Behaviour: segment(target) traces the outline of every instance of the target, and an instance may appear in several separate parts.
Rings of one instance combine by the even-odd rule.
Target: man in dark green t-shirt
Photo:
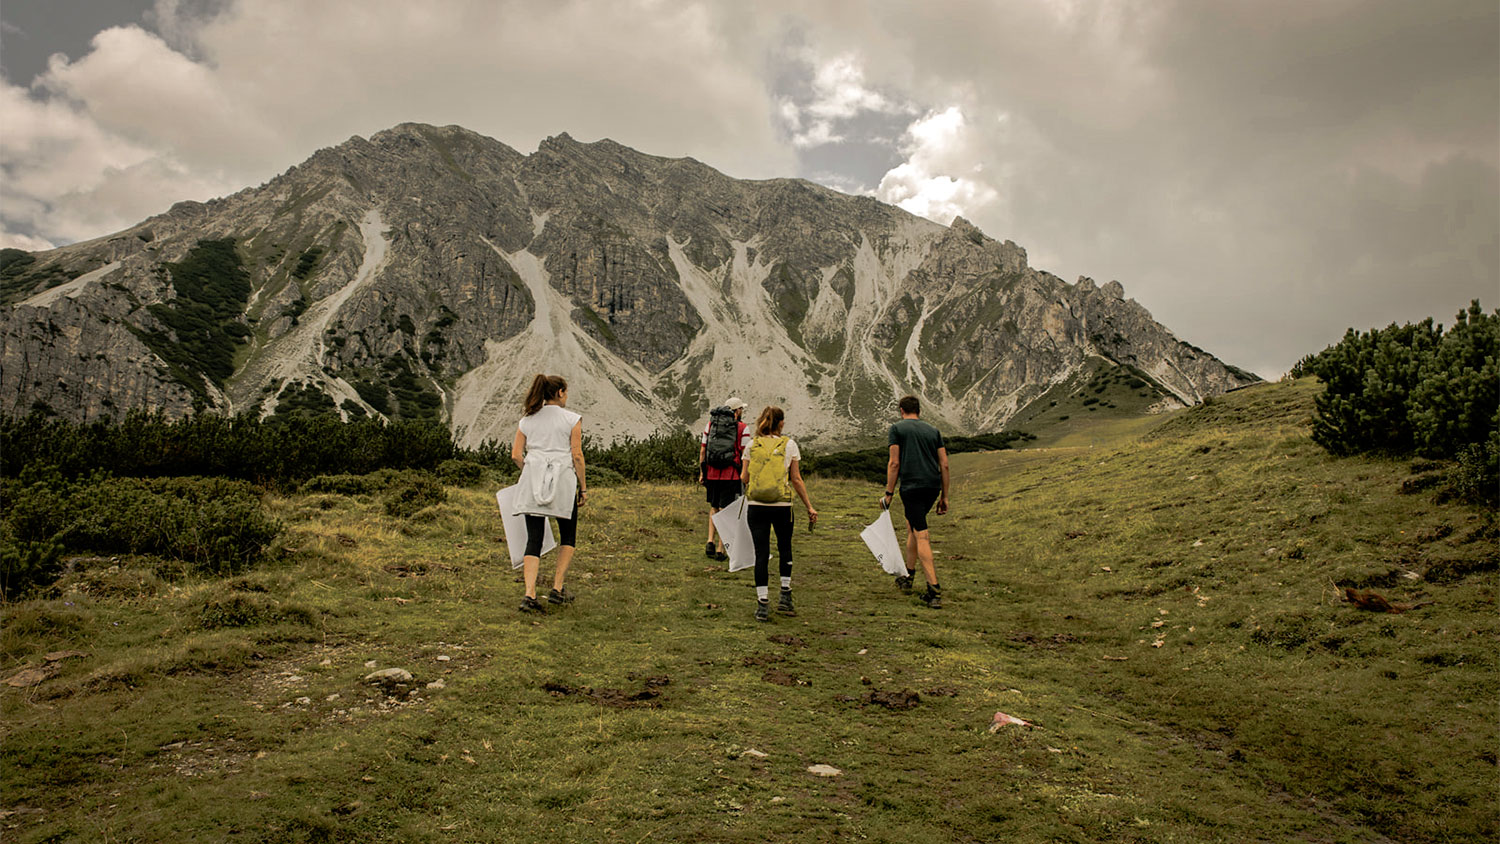
[[[911,591],[916,565],[920,561],[928,588],[921,598],[931,609],[941,608],[941,592],[937,579],[926,514],[936,504],[937,515],[945,515],[948,509],[949,467],[942,436],[936,427],[920,420],[920,402],[915,396],[906,396],[897,403],[902,419],[891,426],[888,437],[889,457],[883,507],[889,508],[898,480],[907,524],[906,554],[906,575],[896,577],[896,584],[905,594]]]

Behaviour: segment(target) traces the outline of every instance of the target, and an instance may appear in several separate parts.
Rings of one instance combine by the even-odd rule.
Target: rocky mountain
[[[1029,267],[1022,247],[992,239],[961,218],[946,228],[866,197],[844,195],[801,180],[736,181],[695,160],[652,157],[607,140],[584,144],[560,134],[528,156],[462,128],[407,124],[328,148],[266,184],[206,203],[186,202],[113,236],[39,253],[0,252],[0,413],[23,414],[35,408],[83,421],[144,406],[176,416],[204,408],[230,413],[330,412],[444,420],[466,445],[512,436],[522,391],[537,371],[563,374],[590,433],[605,439],[646,434],[704,420],[708,407],[735,393],[752,404],[780,403],[799,437],[826,443],[851,442],[885,429],[895,397],[915,392],[929,415],[956,432],[994,431],[1042,394],[1101,363],[1137,375],[1160,406],[1189,404],[1257,379],[1174,337],[1116,283],[1068,282]]]

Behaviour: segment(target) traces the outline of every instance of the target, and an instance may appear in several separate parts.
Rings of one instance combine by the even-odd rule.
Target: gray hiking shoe
[[[551,589],[547,595],[547,601],[552,604],[556,604],[560,605],[571,604],[574,600],[574,595],[565,588],[561,589]]]
[[[770,617],[769,608],[769,604],[767,600],[758,600],[755,612],[755,620],[762,622],[768,622]]]
[[[518,609],[524,613],[544,613],[545,610],[535,597],[525,596],[522,601]]]
[[[910,594],[912,590],[913,576],[911,573],[906,575],[899,575],[895,577],[895,586],[904,594]]]
[[[777,612],[783,615],[791,617],[797,614],[793,604],[791,589],[782,589],[780,592],[780,600],[777,608]]]
[[[930,609],[940,609],[942,605],[941,593],[937,590],[929,586],[928,590],[920,597]]]

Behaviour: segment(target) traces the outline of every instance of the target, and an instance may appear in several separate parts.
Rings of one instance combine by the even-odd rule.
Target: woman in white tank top
[[[567,409],[567,383],[562,377],[538,374],[534,380],[525,400],[524,415],[519,422],[511,457],[522,471],[513,505],[513,514],[524,514],[527,531],[527,543],[523,561],[525,593],[520,609],[524,612],[542,612],[542,607],[535,595],[546,516],[555,517],[558,523],[559,545],[553,586],[547,595],[548,603],[561,605],[573,602],[573,597],[564,587],[565,575],[575,552],[578,507],[586,500],[585,466],[582,450],[581,415]]]

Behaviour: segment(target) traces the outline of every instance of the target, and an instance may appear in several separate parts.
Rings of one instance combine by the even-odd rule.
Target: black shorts
[[[728,506],[741,494],[742,484],[741,480],[705,480],[707,504],[716,509],[722,509]]]
[[[941,494],[941,490],[937,488],[931,488],[907,489],[902,487],[900,493],[906,519],[912,530],[919,531],[928,530],[927,515]]]

